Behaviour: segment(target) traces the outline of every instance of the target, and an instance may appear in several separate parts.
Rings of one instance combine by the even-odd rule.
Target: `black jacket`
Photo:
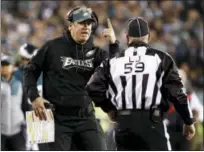
[[[29,63],[25,68],[24,77],[24,86],[29,97],[32,102],[35,99],[39,96],[36,85],[37,80],[41,72],[43,72],[43,97],[47,100],[56,105],[63,106],[86,107],[91,101],[87,94],[85,87],[89,79],[93,73],[95,68],[100,65],[100,64],[105,58],[114,56],[118,49],[119,45],[117,43],[109,45],[111,51],[110,54],[106,51],[94,46],[92,37],[88,40],[86,44],[82,45],[76,43],[68,32],[64,32],[62,37],[51,40],[46,43],[38,50],[37,54],[33,57]]]
[[[183,86],[177,70],[176,65],[172,58],[166,53],[154,49],[149,47],[145,44],[140,44],[131,44],[130,47],[136,48],[142,46],[146,46],[146,51],[144,55],[142,54],[143,61],[143,66],[145,70],[145,74],[149,74],[154,75],[157,79],[151,79],[148,76],[147,79],[150,79],[147,84],[141,83],[134,79],[136,85],[138,82],[140,86],[135,87],[135,92],[139,92],[141,88],[147,88],[148,83],[151,84],[155,84],[153,88],[148,92],[152,92],[151,102],[146,108],[151,109],[155,106],[160,107],[165,113],[168,109],[168,100],[174,104],[175,108],[182,118],[186,124],[193,124],[192,114],[189,108],[187,100],[187,96],[182,91]],[[144,74],[140,71],[128,75],[124,74],[124,66],[126,69],[126,66],[118,65],[120,69],[113,69],[119,61],[123,64],[123,60],[127,59],[124,53],[118,53],[115,58],[109,60],[105,60],[95,71],[87,85],[87,89],[89,93],[89,95],[92,99],[97,107],[100,107],[106,112],[117,109],[121,110],[118,105],[119,101],[116,100],[116,96],[119,100],[122,95],[122,102],[126,100],[123,97],[132,93],[132,92],[125,94],[125,90],[127,91],[127,87],[131,90],[133,86],[133,77],[129,84],[128,78],[130,81],[132,76]],[[158,93],[161,93],[162,96],[159,103],[161,105],[156,105],[156,98]],[[143,109],[143,105],[145,104],[146,100],[145,101],[146,95],[145,98],[142,98],[141,105],[142,103],[141,109]],[[125,88],[121,90],[120,83],[124,84],[124,80],[125,82]],[[121,83],[119,77],[124,77],[124,79]],[[130,70],[133,68],[128,66],[126,70]],[[138,67],[138,70],[141,70],[141,63]],[[151,67],[147,65],[147,60],[151,65]],[[132,56],[138,52],[133,52]],[[132,104],[136,104],[137,100]],[[125,102],[121,104],[126,104]]]

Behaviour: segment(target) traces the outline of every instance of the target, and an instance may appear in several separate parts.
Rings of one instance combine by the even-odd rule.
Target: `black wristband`
[[[192,118],[184,120],[184,123],[187,125],[192,125],[194,122]]]

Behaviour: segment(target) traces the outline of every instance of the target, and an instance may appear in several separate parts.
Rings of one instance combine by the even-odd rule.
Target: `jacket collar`
[[[13,75],[15,74],[13,73],[10,80],[8,80],[3,76],[1,76],[1,81],[4,82],[10,83],[11,81],[15,81],[16,79],[17,78]]]
[[[139,47],[144,46],[149,47],[149,45],[147,43],[143,42],[133,42],[129,44],[128,47],[132,47],[131,46],[135,47]]]
[[[129,44],[128,47],[135,47],[135,48],[144,46],[149,48],[149,45],[147,43],[143,42],[133,42]],[[119,51],[116,56],[116,57],[120,57],[124,56],[125,52],[125,50],[121,51]]]
[[[8,80],[3,76],[1,76],[1,81],[4,82],[8,82]]]

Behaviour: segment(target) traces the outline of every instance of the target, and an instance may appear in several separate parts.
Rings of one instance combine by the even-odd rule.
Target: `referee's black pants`
[[[54,115],[55,121],[55,142],[51,143],[41,144],[39,144],[39,149],[45,151],[63,151],[74,150],[78,150],[82,151],[83,150],[98,151],[102,151],[106,150],[106,148],[105,137],[102,129],[99,123],[95,117],[94,111],[92,106],[90,107],[89,105],[89,108],[81,109],[69,109],[65,107],[55,107]],[[72,146],[74,145],[74,149],[72,149],[73,147]]]
[[[125,151],[132,150],[130,151],[137,150],[151,150],[162,151],[171,150],[171,146],[169,140],[169,136],[167,132],[165,124],[162,121],[158,122],[153,122],[150,118],[150,113],[147,111],[131,111],[127,112],[119,113],[116,119],[117,123],[115,133],[115,138],[117,149],[117,150],[121,151]]]

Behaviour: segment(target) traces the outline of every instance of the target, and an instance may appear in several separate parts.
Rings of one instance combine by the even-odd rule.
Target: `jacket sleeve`
[[[35,100],[39,95],[37,88],[37,81],[40,75],[44,68],[45,61],[46,55],[46,53],[48,49],[48,45],[47,43],[39,49],[37,53],[25,67],[24,72],[24,76],[23,78],[25,91],[28,96],[28,97],[31,101],[31,102]]]
[[[29,104],[27,94],[25,93],[25,89],[23,88],[22,102],[21,107],[21,108],[23,112],[25,117],[26,111],[28,111],[32,110],[32,106],[33,105]]]
[[[115,107],[107,97],[106,94],[108,87],[108,80],[106,75],[107,67],[105,65],[108,60],[106,60],[98,67],[97,67],[94,73],[87,84],[87,86],[86,87],[89,95],[95,104],[96,107],[101,107],[101,108],[104,112],[108,112],[115,109]]]
[[[177,68],[175,63],[172,58],[168,55],[166,54],[164,58],[163,63],[164,75],[162,80],[163,82],[161,87],[161,91],[164,98],[173,103],[176,110],[184,121],[184,123],[189,125],[193,123],[193,119],[192,112],[189,107],[189,101],[187,100],[187,96],[183,91],[183,85],[179,76]]]
[[[116,56],[116,55],[119,51],[119,43],[117,40],[116,43],[112,44],[109,44],[109,51],[98,48],[96,49],[98,49],[95,57],[95,62],[94,66],[97,67],[106,59],[108,58],[110,59]]]
[[[119,51],[119,41],[115,40],[117,41],[113,44],[109,44],[109,54],[108,56],[111,60],[111,58],[115,57],[115,56]]]

